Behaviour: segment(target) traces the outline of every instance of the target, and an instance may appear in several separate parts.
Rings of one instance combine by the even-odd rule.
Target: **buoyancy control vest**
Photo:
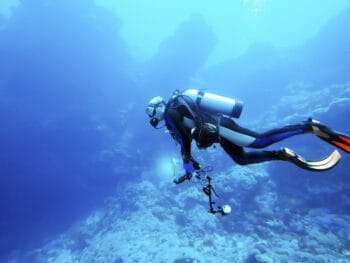
[[[196,143],[198,148],[206,148],[219,141],[219,127],[218,123],[221,116],[239,118],[243,107],[243,103],[237,100],[193,89],[190,89],[183,92],[175,91],[168,101],[168,106],[181,104],[186,107],[193,117],[193,119],[196,127],[191,130],[191,134]]]

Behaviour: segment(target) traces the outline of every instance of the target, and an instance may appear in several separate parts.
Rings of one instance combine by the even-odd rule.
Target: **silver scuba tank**
[[[239,118],[241,114],[243,107],[243,102],[230,98],[225,97],[195,89],[189,89],[182,93],[182,94],[192,99],[198,106],[202,110],[210,114],[221,114],[226,116],[230,118],[234,117],[235,118]]]

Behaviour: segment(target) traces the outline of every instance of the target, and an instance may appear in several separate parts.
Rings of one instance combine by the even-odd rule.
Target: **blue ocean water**
[[[163,129],[155,130],[149,125],[145,109],[150,98],[160,95],[166,98],[176,89],[198,88],[244,101],[243,115],[237,122],[248,128],[261,131],[299,122],[313,116],[337,130],[350,134],[350,39],[349,34],[350,8],[347,0],[313,2],[260,0],[222,1],[218,4],[210,1],[154,1],[151,6],[148,1],[77,0],[73,1],[21,0],[0,2],[0,262],[219,262],[348,262],[350,258],[350,156],[343,151],[341,163],[330,171],[319,173],[308,172],[285,162],[273,162],[242,167],[233,163],[218,145],[206,150],[193,149],[193,154],[203,166],[212,166],[213,185],[220,196],[218,204],[230,203],[233,211],[228,217],[208,214],[207,198],[202,192],[200,183],[195,180],[176,186],[171,181],[182,173],[180,149]],[[270,147],[276,149],[286,145],[309,159],[321,159],[334,149],[311,134],[286,140]]]

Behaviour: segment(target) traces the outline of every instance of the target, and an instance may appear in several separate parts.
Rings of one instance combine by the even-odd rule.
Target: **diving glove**
[[[186,180],[190,180],[192,178],[192,174],[190,174],[186,173],[186,174],[182,176],[177,179],[175,179],[172,181],[176,184],[180,184],[184,182]]]
[[[187,175],[188,174],[192,174],[195,170],[194,166],[192,161],[190,161],[188,162],[183,164],[183,168],[185,169]]]
[[[172,181],[176,184],[180,184],[186,180],[190,180],[191,179],[193,174],[196,170],[200,170],[201,167],[200,164],[191,157],[189,161],[188,162],[184,162],[183,167],[185,171],[185,175],[182,176],[177,179],[175,179]]]
[[[192,178],[192,174],[195,170],[194,166],[192,162],[193,161],[189,161],[189,162],[183,164],[183,168],[184,168],[186,172],[185,175],[182,176],[177,179],[175,179],[172,181],[176,184],[180,184],[184,182],[186,180],[190,180]]]

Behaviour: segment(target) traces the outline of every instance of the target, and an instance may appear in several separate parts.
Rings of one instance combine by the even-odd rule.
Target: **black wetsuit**
[[[241,165],[264,162],[274,160],[284,160],[281,151],[254,151],[246,152],[243,147],[254,148],[263,148],[277,142],[295,135],[311,132],[311,126],[307,122],[296,125],[292,125],[262,133],[258,133],[242,127],[231,119],[226,117],[221,117],[216,119],[216,125],[219,126],[218,129],[222,128],[226,128],[237,136],[247,136],[254,139],[250,144],[243,146],[238,145],[231,141],[219,135],[216,142],[220,143],[220,144],[228,155],[236,162]],[[199,122],[193,114],[196,113],[195,105],[188,103],[190,104],[184,105],[177,101],[174,103],[168,104],[164,117],[166,125],[172,136],[181,146],[181,151],[183,160],[185,163],[191,160],[195,162],[191,155],[191,141],[192,143],[191,129],[184,126],[184,117],[192,120],[195,122]],[[190,110],[188,108],[191,104]]]
[[[194,161],[191,155],[191,143],[192,141],[191,130],[183,125],[184,117],[194,120],[194,117],[185,105],[172,105],[166,109],[164,117],[167,129],[169,130],[171,135],[181,146],[181,150],[182,158],[185,164],[191,160]]]

